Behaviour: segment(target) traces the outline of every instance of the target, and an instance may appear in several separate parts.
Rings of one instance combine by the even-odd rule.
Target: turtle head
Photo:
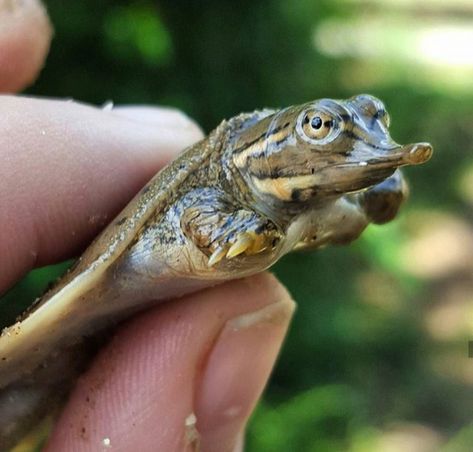
[[[374,186],[393,174],[398,167],[425,163],[432,155],[432,146],[425,142],[402,145],[395,142],[389,134],[390,119],[385,107],[380,100],[370,95],[363,94],[344,100],[320,99],[303,105],[282,110],[265,119],[266,132],[259,145],[245,156],[245,166],[241,169],[255,191],[286,202],[302,202],[321,199],[355,192]]]

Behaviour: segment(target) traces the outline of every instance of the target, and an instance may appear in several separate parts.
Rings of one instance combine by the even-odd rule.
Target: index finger
[[[0,193],[0,223],[2,230],[0,237],[0,293],[7,288],[24,273],[35,266],[48,264],[69,257],[75,253],[115,216],[124,205],[158,170],[181,150],[201,137],[200,129],[188,118],[169,109],[151,109],[148,113],[154,120],[144,121],[140,110],[135,121],[130,116],[130,110],[125,114],[102,110],[72,102],[0,96],[0,160],[1,164]]]

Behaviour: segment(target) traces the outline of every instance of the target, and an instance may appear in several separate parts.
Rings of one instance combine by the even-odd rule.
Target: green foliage
[[[363,417],[363,410],[359,410],[362,401],[357,399],[357,395],[347,387],[330,385],[309,390],[276,407],[272,407],[265,403],[260,404],[252,420],[252,427],[248,440],[248,445],[250,450],[277,452],[290,450],[313,451],[326,451],[343,450],[348,447],[347,437],[357,424]]]
[[[467,452],[471,451],[471,447],[473,443],[473,425],[471,424],[462,429],[452,440],[447,443],[445,447],[442,448],[441,452]]]
[[[171,58],[172,50],[171,41],[169,35],[156,10],[149,5],[130,5],[112,9],[105,16],[103,29],[105,37],[104,42],[107,47],[107,52],[128,63],[133,62],[139,63],[144,62],[151,66],[159,66],[164,64]]]
[[[40,268],[31,272],[16,285],[15,288],[0,298],[0,329],[14,322],[16,317],[28,307],[32,301],[39,297],[57,277],[64,273],[70,265],[70,261],[51,266]]]

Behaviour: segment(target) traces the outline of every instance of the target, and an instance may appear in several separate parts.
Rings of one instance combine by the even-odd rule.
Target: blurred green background
[[[263,107],[281,107],[321,97],[345,97],[365,91],[384,99],[392,118],[392,135],[398,142],[432,141],[436,154],[427,165],[405,171],[411,183],[411,197],[398,220],[384,227],[370,227],[354,245],[286,257],[275,269],[300,305],[278,364],[264,397],[250,423],[247,438],[247,451],[473,451],[473,359],[468,358],[468,343],[473,333],[473,0],[300,0],[178,1],[46,0],[55,30],[55,37],[45,70],[28,93],[71,98],[100,105],[106,102],[164,104],[180,108],[196,119],[209,132],[222,118]],[[6,307],[31,300],[65,266],[36,270],[3,298],[0,313],[3,320],[12,315]]]

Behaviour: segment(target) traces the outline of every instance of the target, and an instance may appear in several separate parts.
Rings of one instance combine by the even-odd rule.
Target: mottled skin
[[[99,333],[111,325],[151,303],[177,296],[223,281],[257,273],[267,268],[290,250],[315,248],[328,244],[347,243],[357,238],[370,222],[383,223],[394,218],[406,194],[406,186],[397,168],[404,165],[424,163],[433,151],[428,143],[400,146],[392,141],[388,134],[389,120],[383,104],[373,96],[362,95],[343,101],[324,99],[278,111],[266,110],[237,116],[222,123],[204,139],[188,149],[170,165],[159,172],[85,252],[76,265],[15,324],[5,330],[0,339],[0,450],[14,443],[51,404],[52,399],[66,391],[77,372],[71,361],[82,362],[82,337]]]

